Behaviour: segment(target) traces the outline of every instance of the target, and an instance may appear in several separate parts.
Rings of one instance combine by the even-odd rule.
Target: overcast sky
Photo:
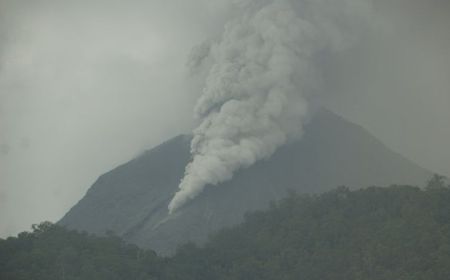
[[[0,236],[4,237],[29,228],[31,224],[45,220],[56,221],[79,200],[98,176],[142,152],[177,134],[189,132],[193,125],[192,108],[197,96],[198,81],[190,78],[185,66],[191,48],[205,39],[207,34],[218,34],[230,10],[228,1],[219,0],[83,1],[38,1],[0,0]],[[402,9],[381,7],[381,13],[399,29],[381,37],[371,36],[356,49],[328,61],[330,95],[323,101],[333,110],[365,127],[390,147],[423,166],[434,171],[450,175],[450,70],[449,8],[445,1],[433,0],[421,8],[413,1],[398,0]]]

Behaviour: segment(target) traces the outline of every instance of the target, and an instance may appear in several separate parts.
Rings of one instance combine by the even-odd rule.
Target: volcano
[[[320,193],[339,186],[346,186],[351,189],[373,186],[386,186],[396,184],[423,185],[432,173],[391,150],[360,126],[346,120],[330,111],[322,110],[316,114],[305,127],[303,138],[298,141],[289,143],[282,147],[269,159],[258,162],[249,168],[238,171],[233,179],[219,185],[206,188],[201,194],[176,212],[169,216],[167,206],[177,190],[186,165],[191,160],[190,149],[190,136],[184,135],[178,136],[146,152],[132,160],[99,177],[83,198],[58,222],[69,228],[101,235],[110,230],[127,241],[145,248],[150,248],[164,255],[172,254],[179,245],[190,241],[201,244],[207,240],[209,234],[221,228],[238,224],[242,221],[246,212],[268,208],[270,202],[287,196],[290,191],[301,193]]]

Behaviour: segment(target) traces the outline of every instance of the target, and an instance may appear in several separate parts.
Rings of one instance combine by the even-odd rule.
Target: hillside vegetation
[[[322,280],[417,279],[450,280],[450,188],[444,184],[443,178],[435,176],[424,190],[411,186],[373,187],[361,190],[351,191],[344,187],[319,195],[299,195],[292,193],[286,198],[271,205],[269,210],[247,214],[244,224],[215,233],[204,247],[200,248],[193,244],[184,244],[173,257],[163,258],[150,251],[128,244],[112,234],[102,238],[65,229],[47,222],[34,226],[32,232],[25,232],[5,240],[0,240],[0,279],[99,279],[154,279],[181,280],[224,279],[260,280],[269,279],[284,280],[291,279]]]

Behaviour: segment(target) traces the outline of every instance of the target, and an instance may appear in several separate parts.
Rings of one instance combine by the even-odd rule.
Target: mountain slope
[[[259,162],[250,168],[238,172],[233,179],[218,186],[206,188],[202,194],[169,218],[167,211],[168,203],[177,189],[178,184],[183,175],[185,166],[190,159],[189,148],[190,136],[178,136],[145,153],[139,157],[101,176],[90,189],[82,200],[69,211],[59,223],[68,227],[99,234],[112,230],[129,241],[165,254],[173,252],[177,245],[187,241],[204,242],[209,234],[214,230],[241,222],[244,214],[249,211],[266,208],[270,201],[282,198],[290,188],[299,192],[321,192],[339,185],[345,185],[351,188],[375,185],[404,184],[421,185],[432,174],[388,149],[384,145],[358,125],[353,124],[328,111],[320,111],[305,128],[305,134],[301,140],[284,146],[280,149],[268,160]]]
[[[198,280],[202,279],[265,280],[273,279],[294,280],[302,279],[315,280],[352,280],[419,279],[423,280],[450,279],[450,206],[448,202],[450,198],[450,186],[424,190],[408,186],[394,186],[385,188],[375,187],[353,191],[341,188],[316,196],[304,195],[293,195],[273,204],[268,211],[259,211],[246,215],[245,222],[235,227],[219,231],[201,248],[187,244],[178,250],[176,256],[168,261],[168,275],[175,275],[167,279]]]
[[[301,279],[316,280],[372,280],[397,279],[450,280],[450,187],[439,177],[433,177],[424,190],[409,186],[374,187],[352,191],[343,187],[318,195],[291,195],[271,205],[270,209],[246,214],[244,222],[236,226],[215,232],[201,248],[190,243],[180,247],[172,258],[162,257],[149,250],[126,244],[123,240],[113,235],[99,237],[65,229],[47,222],[33,226],[33,232],[22,232],[16,237],[0,240],[0,279],[17,280],[27,279],[40,280],[58,280],[62,279],[81,280],[142,280],[146,279],[175,280],[209,280],[213,279],[242,280],[295,280]]]

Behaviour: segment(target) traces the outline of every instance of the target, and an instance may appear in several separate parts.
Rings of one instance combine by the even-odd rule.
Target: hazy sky
[[[206,39],[205,34],[217,34],[231,9],[225,0],[77,1],[40,1],[0,0],[0,236],[7,236],[29,228],[31,224],[46,220],[57,221],[80,198],[99,175],[128,160],[143,151],[175,135],[188,132],[193,125],[192,108],[197,96],[198,81],[193,81],[185,67],[190,48]],[[326,61],[330,93],[324,102],[335,111],[362,125],[392,148],[427,168],[450,175],[450,62],[449,8],[445,1],[424,1],[397,0],[398,8],[381,6],[380,11],[388,20],[395,21],[396,30],[368,37],[358,48]]]

